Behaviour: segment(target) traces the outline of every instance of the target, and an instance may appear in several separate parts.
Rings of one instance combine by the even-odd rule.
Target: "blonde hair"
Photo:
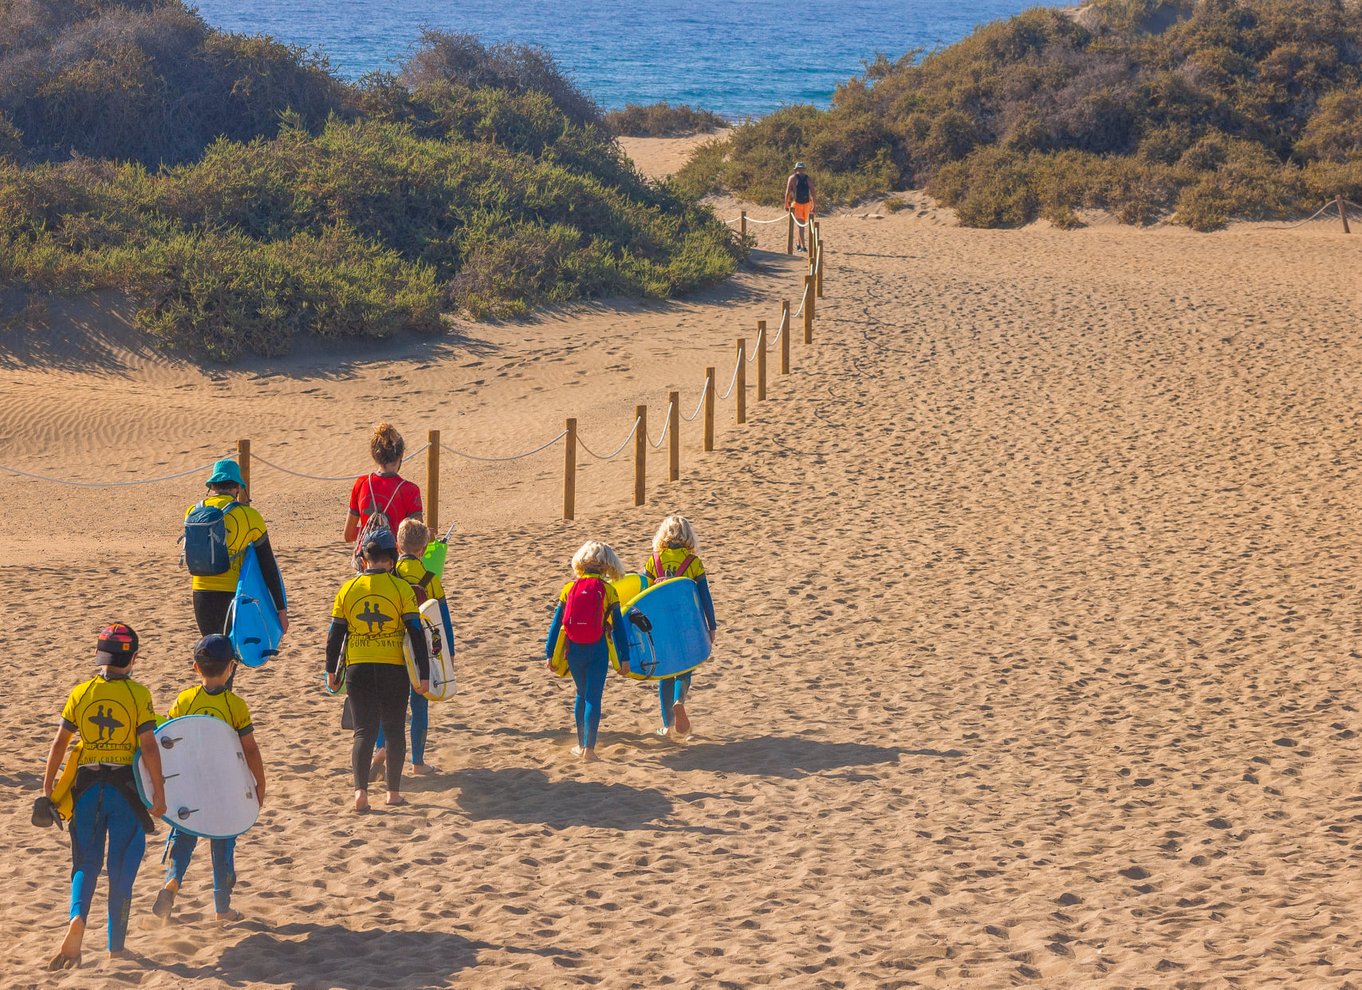
[[[405,451],[405,442],[400,433],[387,421],[376,424],[370,442],[370,450],[373,460],[380,466],[401,462]]]
[[[659,553],[669,548],[683,548],[693,553],[698,553],[698,541],[692,524],[686,517],[679,515],[668,515],[661,523],[654,537],[652,546],[654,553]]]
[[[609,546],[599,541],[591,540],[583,544],[574,555],[571,562],[573,569],[579,576],[590,573],[599,574],[608,580],[618,580],[623,574],[623,566],[615,551]]]
[[[409,516],[403,520],[398,529],[396,536],[399,550],[403,553],[419,557],[424,551],[429,541],[429,528],[421,521]]]

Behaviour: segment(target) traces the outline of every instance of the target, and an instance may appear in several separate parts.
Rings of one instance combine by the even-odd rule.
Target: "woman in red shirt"
[[[389,528],[395,533],[403,520],[410,516],[423,521],[423,506],[419,487],[413,482],[402,478],[399,473],[405,452],[404,439],[391,424],[384,422],[376,426],[370,442],[370,453],[379,470],[357,478],[352,488],[344,536],[346,542],[353,544],[373,513],[380,512],[386,515]]]

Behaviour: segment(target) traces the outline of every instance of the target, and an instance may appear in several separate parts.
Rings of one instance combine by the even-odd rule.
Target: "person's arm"
[[[619,604],[615,602],[610,607],[609,619],[611,626],[611,632],[619,665],[619,672],[623,675],[629,673],[630,661],[630,652],[627,632],[624,627],[624,621]]]
[[[43,782],[43,795],[50,798],[62,763],[62,759],[66,752],[74,732],[63,719],[59,726],[48,755]]]
[[[329,679],[334,678],[338,669],[341,653],[349,626],[344,619],[333,618],[328,633],[326,648],[326,671]]]
[[[150,727],[143,727],[138,734],[138,740],[143,763],[147,769],[152,785],[152,801],[150,812],[153,817],[159,817],[167,813],[164,791],[164,781],[159,749],[155,741],[154,724]]]
[[[247,764],[255,780],[257,798],[259,803],[262,808],[265,801],[266,783],[262,757],[252,729],[248,727],[240,738],[243,754]]]
[[[788,213],[790,209],[793,196],[795,181],[794,175],[791,175],[787,181],[787,185],[784,198],[785,209]]]
[[[343,533],[343,541],[352,544],[358,536],[360,524],[360,516],[355,510],[349,510]]]
[[[701,574],[695,581],[703,612],[712,637],[717,627],[711,593],[706,575]]]
[[[283,631],[287,633],[288,625],[287,602],[277,561],[273,551],[268,532],[255,543],[257,556],[261,568],[262,576],[279,616]]]
[[[546,642],[545,654],[547,660],[551,660],[554,654],[562,622],[565,607],[565,603],[560,600],[551,621]]]

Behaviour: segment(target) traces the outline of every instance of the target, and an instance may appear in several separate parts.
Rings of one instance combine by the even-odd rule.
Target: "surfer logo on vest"
[[[81,735],[84,746],[93,750],[98,750],[125,746],[127,742],[127,733],[119,730],[125,730],[132,720],[127,711],[115,702],[97,705],[93,713],[84,718],[89,727],[81,726]]]
[[[378,605],[371,601],[365,601],[364,610],[358,613],[357,617],[369,626],[368,634],[371,636],[383,634],[384,628],[393,618],[382,611]]]

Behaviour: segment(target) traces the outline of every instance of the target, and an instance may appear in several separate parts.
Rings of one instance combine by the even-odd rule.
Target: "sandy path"
[[[4,505],[60,497],[62,553],[44,552],[40,528],[6,511],[6,563],[30,590],[7,610],[5,645],[12,662],[0,738],[9,852],[0,855],[5,981],[20,986],[270,987],[819,986],[1348,986],[1362,983],[1356,659],[1358,316],[1355,244],[1335,235],[1158,231],[968,232],[903,213],[881,221],[829,218],[830,275],[814,348],[796,347],[794,374],[708,457],[686,453],[682,483],[654,486],[647,510],[628,506],[628,467],[593,469],[578,522],[557,522],[557,462],[504,479],[449,471],[460,536],[461,697],[432,711],[432,757],[445,774],[412,785],[413,807],[356,821],[343,813],[348,746],[334,703],[314,688],[327,602],[345,572],[333,540],[343,488],[262,473],[259,499],[280,544],[298,620],[287,656],[243,680],[274,780],[271,809],[240,845],[238,904],[253,920],[225,934],[208,925],[207,859],[195,866],[176,928],[142,931],[159,870],[150,854],[140,880],[132,943],[148,961],[96,966],[50,982],[28,963],[55,940],[65,905],[63,839],[25,822],[56,709],[100,623],[118,612],[148,632],[143,677],[163,707],[180,684],[193,620],[173,556],[174,516],[193,486],[95,496],[0,479]],[[2,462],[96,478],[111,446],[120,465],[191,463],[238,431],[209,414],[219,408],[292,463],[330,473],[354,463],[369,420],[435,408],[449,434],[499,450],[542,436],[590,394],[600,436],[620,435],[634,403],[699,384],[698,368],[728,364],[731,339],[793,291],[799,264],[763,254],[760,268],[718,295],[662,308],[594,309],[475,333],[483,344],[354,360],[338,375],[295,366],[207,375],[134,356],[122,371],[14,369],[0,389]],[[698,521],[721,615],[720,653],[696,680],[694,740],[679,747],[652,738],[655,697],[616,680],[607,687],[603,765],[584,769],[567,760],[570,691],[532,662],[565,559],[585,535],[601,535],[638,562],[658,514],[674,505]]]

